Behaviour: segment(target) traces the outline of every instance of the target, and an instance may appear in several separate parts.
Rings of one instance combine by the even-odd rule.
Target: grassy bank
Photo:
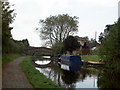
[[[80,55],[82,59],[82,60],[87,61],[100,61],[100,57],[97,55]]]
[[[20,54],[2,54],[2,63],[3,65],[8,63],[17,58],[21,56]]]
[[[23,61],[21,64],[22,71],[25,73],[30,83],[36,88],[59,88],[59,86],[58,86],[48,78],[47,78],[41,73],[37,70],[36,70],[34,66],[32,66],[30,60],[30,56],[27,56]]]

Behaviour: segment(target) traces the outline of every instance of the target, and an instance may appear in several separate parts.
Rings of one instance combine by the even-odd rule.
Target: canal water
[[[61,65],[56,62],[52,62],[52,60],[51,60],[47,58],[48,59],[41,60],[43,61],[39,60],[37,60],[34,62],[40,66],[36,67],[35,68],[40,71],[39,72],[44,74],[47,78],[49,78],[54,82],[61,87],[66,88],[74,88],[72,89],[81,88],[96,88],[96,90],[98,90],[98,88],[120,88],[120,84],[119,79],[120,81],[120,75],[110,75],[110,73],[103,72],[102,69],[98,69],[90,67],[89,68],[87,67],[80,66],[79,70],[73,71],[68,70],[71,69],[66,65],[61,64]],[[52,63],[52,64],[50,63],[51,61]],[[47,65],[50,64],[52,65]],[[40,67],[43,66],[45,67]]]

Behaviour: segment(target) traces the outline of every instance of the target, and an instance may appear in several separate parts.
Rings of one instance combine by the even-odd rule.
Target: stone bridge
[[[30,55],[38,55],[51,56],[53,55],[53,50],[51,48],[41,47],[28,47],[28,49],[26,51],[27,54]]]

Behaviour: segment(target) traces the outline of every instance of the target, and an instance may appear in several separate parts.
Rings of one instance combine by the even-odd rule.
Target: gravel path
[[[24,73],[23,73],[19,64],[21,63],[24,58],[25,57],[19,57],[21,58],[17,58],[17,59],[13,61],[8,64],[4,65],[2,71],[2,88],[33,88],[33,87],[29,82],[26,77]]]

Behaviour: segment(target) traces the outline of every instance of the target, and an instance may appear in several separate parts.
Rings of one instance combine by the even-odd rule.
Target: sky
[[[44,46],[44,41],[41,40],[39,34],[40,33],[36,31],[36,28],[40,27],[39,22],[40,19],[44,19],[52,15],[52,16],[60,14],[68,14],[73,17],[74,16],[75,16],[79,17],[78,22],[79,20],[78,28],[78,32],[74,35],[78,35],[80,37],[88,36],[90,38],[95,38],[95,32],[97,32],[97,41],[98,39],[99,33],[104,31],[106,25],[109,24],[114,24],[114,22],[116,22],[118,18],[118,1],[120,0],[9,0],[10,4],[14,4],[14,6],[10,8],[12,8],[16,10],[13,12],[17,13],[15,20],[11,26],[13,26],[14,27],[12,31],[11,32],[14,39],[17,40],[28,39],[30,46],[38,47],[43,46]]]

